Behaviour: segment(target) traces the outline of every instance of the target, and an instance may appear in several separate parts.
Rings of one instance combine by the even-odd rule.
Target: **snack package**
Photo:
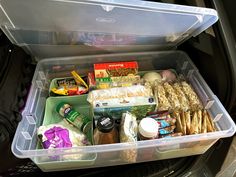
[[[83,86],[88,90],[88,85],[86,83],[80,76],[76,71],[72,71],[71,73],[75,80],[77,84]]]
[[[170,109],[173,110],[179,110],[181,105],[180,104],[179,99],[178,101],[178,97],[173,88],[168,82],[165,82],[163,85],[164,88],[166,92],[167,97],[171,105]]]
[[[202,125],[202,111],[200,110],[199,109],[197,113],[198,115],[198,133],[201,133]]]
[[[186,125],[186,120],[184,111],[182,111],[180,115],[180,117],[182,124],[182,134],[185,135],[187,134]]]
[[[87,90],[86,86],[79,84],[77,84],[76,80],[73,78],[64,78],[62,79],[57,79],[54,84],[55,84],[56,87],[52,88],[51,89],[50,95],[53,96],[66,96],[79,95],[87,93],[88,89]]]
[[[168,134],[160,135],[160,138],[170,138],[184,135],[180,132],[176,133]]]
[[[207,120],[208,118],[206,110],[204,110],[202,114],[202,124],[201,133],[207,133]]]
[[[157,106],[157,110],[160,111],[168,110],[172,107],[171,106],[166,96],[166,93],[164,87],[160,84],[156,82],[154,88],[154,93],[158,103]]]
[[[184,81],[180,84],[182,84],[182,88],[189,101],[189,103],[191,110],[198,110],[203,108],[202,104],[199,99],[197,95],[189,84],[185,81]]]
[[[168,119],[166,118],[171,118],[171,116],[169,112],[170,111],[156,111],[154,112],[150,112],[146,115],[148,115],[148,117],[153,118],[159,120]]]
[[[94,90],[89,93],[87,99],[89,103],[93,106],[94,110],[94,118],[97,119],[98,117],[105,116],[111,116],[116,119],[120,119],[121,115],[125,112],[128,111],[138,117],[136,118],[141,118],[145,117],[148,112],[153,111],[156,104],[156,102],[152,93],[152,89],[148,86],[136,85],[137,86],[126,87],[114,88],[98,90]]]
[[[74,78],[63,78],[65,79],[60,79],[56,80],[56,83],[58,87],[63,86],[67,86],[65,87],[72,86],[76,85],[76,82]]]
[[[105,89],[115,87],[126,87],[134,85],[140,82],[140,76],[136,74],[138,74],[138,63],[134,61],[135,62],[120,62],[108,63],[104,63],[94,64],[94,71],[95,75],[96,85],[98,89]]]
[[[87,145],[89,144],[86,137],[83,133],[77,132],[58,124],[52,124],[45,126],[41,126],[39,127],[37,132],[38,136],[41,141],[42,145],[44,149],[56,148],[71,147],[75,147]]]
[[[88,86],[90,91],[97,89],[96,88],[96,84],[95,77],[93,72],[89,72],[88,75]]]
[[[198,124],[198,115],[196,110],[194,113],[193,111],[192,122],[191,120],[190,134],[198,134],[198,127],[199,129]]]
[[[185,113],[186,127],[186,134],[188,134],[189,135],[191,131],[191,118],[190,111],[188,111],[186,112]]]
[[[88,102],[94,105],[96,105],[96,101],[100,100],[100,101],[104,100],[108,100],[124,98],[129,99],[139,97],[153,97],[152,89],[148,86],[138,85],[134,86],[126,87],[113,88],[98,90],[94,90],[89,93],[88,98]]]
[[[149,113],[147,117],[150,118],[152,118],[158,122],[159,126],[159,128],[163,128],[173,125],[175,125],[176,121],[176,118],[171,117],[171,116],[168,111],[160,111],[158,112],[153,112]]]
[[[179,112],[174,112],[173,114],[176,119],[176,128],[177,132],[184,132],[182,123]]]
[[[173,125],[168,127],[162,128],[160,128],[159,131],[159,135],[161,135],[172,134],[174,131],[176,127],[177,126]]]
[[[64,126],[60,124],[51,124],[44,126],[40,126],[37,131],[38,138],[44,149],[49,149],[75,147],[88,145],[90,144],[85,135],[82,133],[78,131],[73,130],[73,128],[69,126]],[[63,158],[65,160],[79,159],[83,156],[79,154],[75,156],[73,155],[64,155]],[[56,159],[59,157],[57,156],[51,156],[48,158]]]
[[[137,135],[138,127],[137,123],[136,118],[135,116],[128,112],[124,113],[123,112],[122,116],[120,128],[120,142],[123,143],[129,142],[132,143],[137,141]],[[127,162],[136,162],[137,155],[137,151],[136,148],[132,148],[134,149],[125,150],[121,151],[120,155],[121,159]]]
[[[207,132],[214,132],[215,130],[214,124],[213,121],[208,112],[206,113],[207,115]]]
[[[184,93],[180,84],[178,83],[174,83],[173,86],[174,89],[180,103],[180,109],[184,111],[185,111],[189,110],[190,106],[189,108],[189,102]]]
[[[55,88],[50,89],[52,90],[50,91],[56,95],[60,95],[64,96],[69,95],[67,88],[66,90],[64,86],[61,87]],[[51,92],[50,95],[52,96]]]
[[[159,124],[159,128],[164,128],[172,126],[174,126],[176,122],[176,119],[174,118],[158,119],[157,117],[156,119],[154,118],[157,122]]]
[[[129,62],[118,62],[106,63],[102,63],[94,64],[95,79],[96,78],[101,78],[116,77],[121,76],[136,75],[138,72],[138,64],[136,61],[133,61]]]
[[[75,85],[71,86],[61,86],[57,88],[52,88],[51,90],[54,94],[59,95],[66,96],[79,95],[87,93],[87,89],[85,87],[81,86],[78,86]]]

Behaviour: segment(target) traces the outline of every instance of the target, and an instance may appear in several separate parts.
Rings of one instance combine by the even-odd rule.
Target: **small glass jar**
[[[103,144],[107,144],[118,143],[119,139],[118,136],[118,132],[115,126],[115,122],[113,118],[109,117],[100,117],[97,121],[97,127],[94,131],[94,144],[96,145]]]
[[[153,120],[155,119],[149,118],[144,118],[140,121],[139,126],[139,139],[142,140],[147,140],[156,139],[158,136],[158,130],[159,126],[157,122],[157,121]]]

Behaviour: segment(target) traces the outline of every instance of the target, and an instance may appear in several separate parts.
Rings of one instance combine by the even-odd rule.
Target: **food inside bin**
[[[93,144],[92,131],[92,113],[90,107],[86,101],[87,97],[86,95],[79,95],[81,96],[67,97],[69,96],[53,97],[49,97],[46,102],[46,106],[45,110],[44,119],[42,125],[38,128],[37,132],[38,138],[38,148],[51,149],[71,148],[84,146],[88,146]],[[48,158],[52,160],[78,160],[76,161],[86,160],[87,161],[94,160],[94,155],[89,156],[80,154],[72,155],[73,154],[52,156],[49,154]],[[73,152],[73,150],[70,151]]]
[[[94,64],[94,72],[87,73],[88,86],[84,81],[75,71],[72,71],[73,78],[57,79],[58,91],[60,86],[69,93],[59,97],[53,97],[57,100],[53,106],[50,106],[52,119],[55,116],[59,116],[60,121],[64,120],[67,124],[76,129],[77,133],[54,122],[48,125],[42,125],[38,130],[39,139],[44,148],[58,148],[89,145],[98,145],[120,143],[128,143],[132,148],[121,151],[120,157],[123,161],[130,162],[135,162],[137,158],[136,141],[144,141],[162,138],[171,138],[216,131],[215,125],[208,111],[204,107],[193,87],[183,76],[178,75],[175,70],[171,69],[151,71],[139,71],[138,63],[134,61],[130,62],[126,62],[104,63]],[[77,97],[69,97],[71,92],[70,88],[75,86],[82,86],[86,90],[84,95],[79,94],[77,89]],[[86,111],[92,111],[92,113],[87,115],[80,112],[80,108],[86,101]],[[74,107],[75,103],[79,107],[76,111]],[[49,119],[49,117],[44,118]]]
[[[56,78],[51,82],[50,89],[50,96],[69,96],[86,94],[88,91],[88,86],[86,82],[84,81],[85,77],[80,77],[80,76],[76,71],[72,71],[71,74],[74,77],[60,78]]]
[[[96,87],[99,89],[104,89],[114,87],[118,87],[131,86],[139,83],[140,81],[140,77],[138,74],[138,64],[135,60],[131,62],[122,62],[104,63],[94,64],[94,72],[96,83]]]

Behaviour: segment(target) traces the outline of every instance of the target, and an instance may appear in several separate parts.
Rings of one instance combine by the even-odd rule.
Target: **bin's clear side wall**
[[[80,57],[47,59],[39,62],[32,83],[31,91],[27,101],[26,107],[23,113],[23,119],[20,123],[15,136],[12,146],[13,153],[17,156],[23,158],[31,158],[42,170],[47,171],[73,169],[103,166],[116,165],[128,163],[139,162],[179,157],[184,156],[199,154],[203,153],[220,138],[230,136],[235,132],[235,126],[231,119],[219,101],[214,96],[200,76],[197,70],[187,56],[182,52],[175,51],[171,52],[156,52],[138,53],[116,54]],[[55,78],[61,77],[70,76],[70,71],[76,69],[82,75],[93,70],[93,63],[110,62],[117,61],[138,61],[140,71],[170,69],[175,69],[177,73],[182,74],[188,78],[191,83],[191,78],[197,78],[199,84],[195,84],[195,89],[199,95],[202,95],[202,100],[214,100],[209,111],[214,116],[222,114],[215,123],[218,127],[219,131],[213,133],[190,136],[178,137],[170,139],[160,139],[152,141],[144,141],[133,144],[124,144],[120,143],[107,146],[91,146],[84,148],[77,148],[66,150],[62,149],[54,150],[35,150],[37,143],[36,131],[42,122],[50,81]],[[125,154],[126,159],[121,159],[121,154]]]

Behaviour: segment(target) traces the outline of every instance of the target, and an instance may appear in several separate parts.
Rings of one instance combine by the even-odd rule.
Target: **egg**
[[[176,76],[175,73],[174,73],[170,70],[164,70],[161,72],[162,80],[168,82],[172,82],[176,80]]]
[[[162,81],[162,78],[160,74],[156,72],[149,72],[145,74],[144,75],[143,77],[144,81],[148,82],[153,86],[155,81],[160,82]]]

